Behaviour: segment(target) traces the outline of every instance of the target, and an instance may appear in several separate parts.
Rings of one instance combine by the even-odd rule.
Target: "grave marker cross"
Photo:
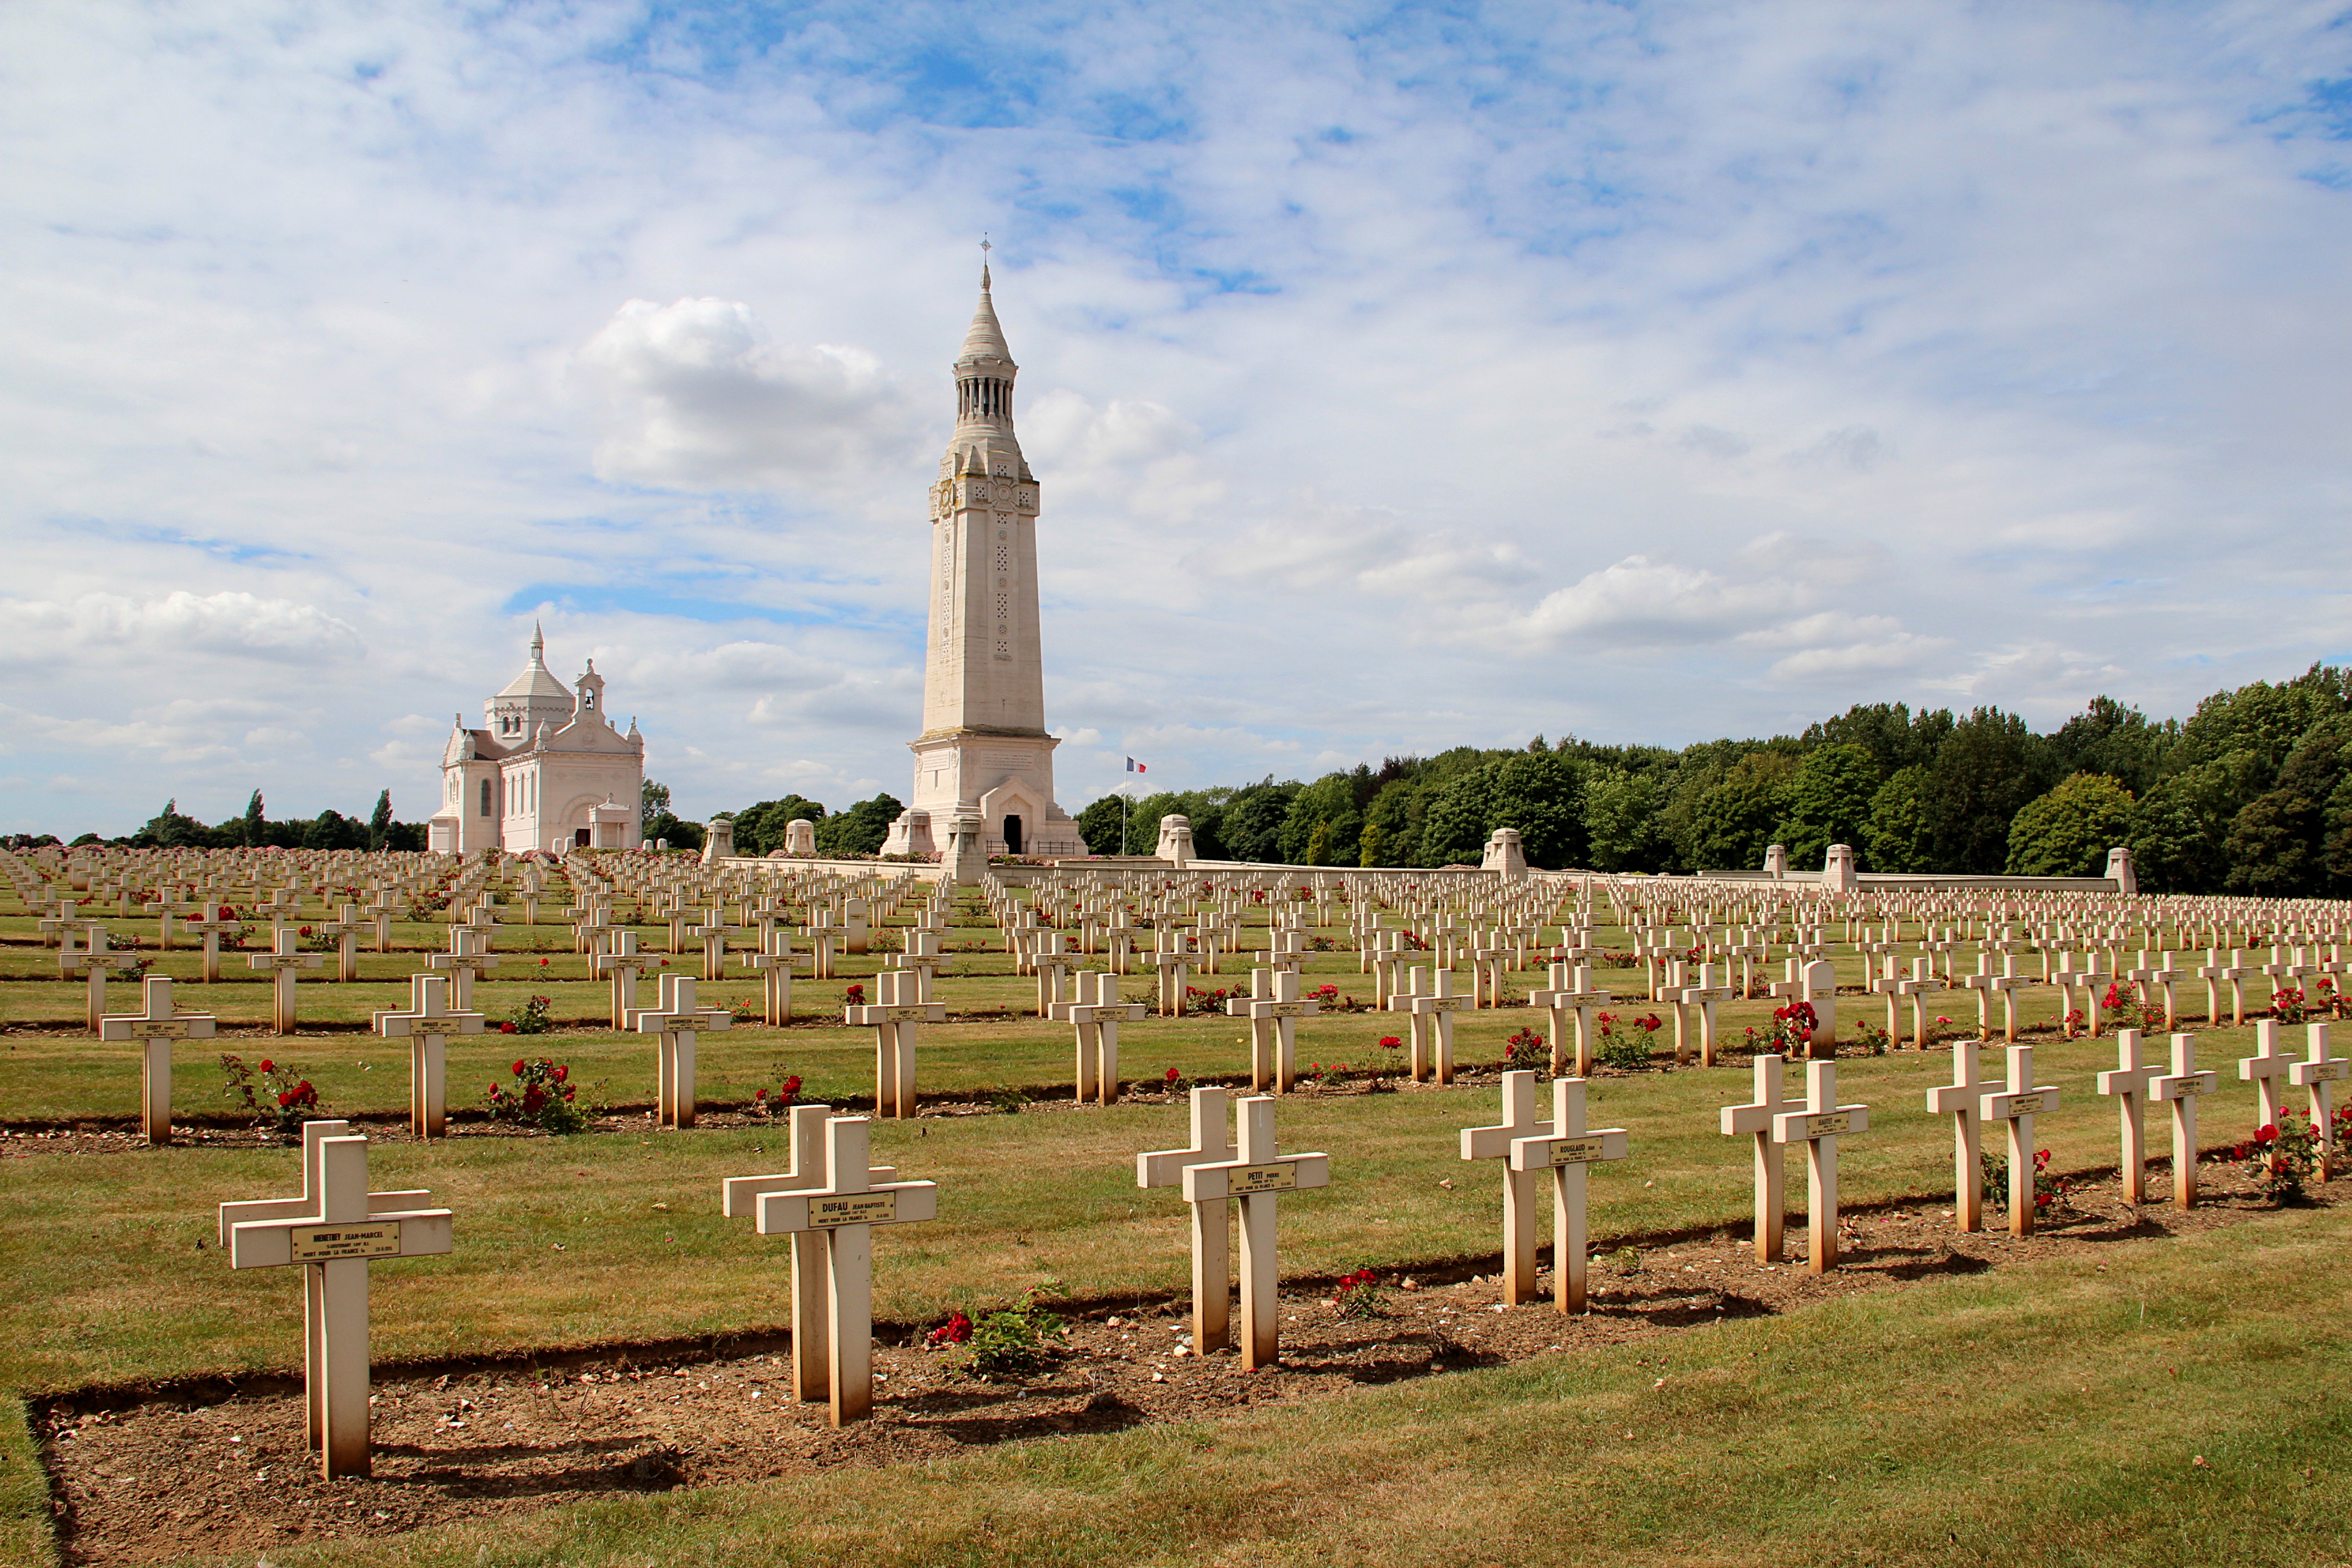
[[[110,970],[137,971],[141,962],[136,952],[129,950],[110,950],[107,928],[93,922],[85,926],[87,947],[79,951],[73,949],[70,933],[61,936],[58,963],[61,975],[69,975],[79,970],[86,978],[87,1028],[95,1036],[102,1035],[106,987]]]
[[[937,1184],[929,1181],[875,1183],[870,1157],[870,1121],[862,1117],[836,1117],[826,1120],[824,1182],[817,1187],[764,1192],[756,1198],[756,1229],[761,1235],[819,1233],[824,1237],[829,1420],[835,1428],[870,1417],[873,1403],[872,1329],[872,1227],[877,1225],[925,1222],[937,1218]]]
[[[1244,1099],[1237,1107],[1240,1128],[1235,1160],[1187,1166],[1181,1177],[1185,1201],[1197,1205],[1241,1198],[1241,1304],[1244,1367],[1251,1371],[1275,1364],[1278,1357],[1276,1244],[1276,1193],[1319,1188],[1328,1185],[1328,1156],[1321,1152],[1280,1156],[1275,1129],[1276,1099],[1261,1096]]]
[[[830,1284],[824,1233],[812,1229],[792,1233],[792,1350],[795,1398],[806,1404],[830,1401]],[[772,1193],[817,1190],[827,1186],[826,1142],[830,1107],[821,1104],[793,1105],[788,1113],[790,1167],[782,1173],[725,1179],[722,1184],[722,1216],[756,1219],[759,1198]],[[868,1166],[868,1184],[895,1183],[898,1172],[889,1166]]]
[[[1502,1074],[1503,1121],[1497,1125],[1461,1129],[1460,1158],[1465,1161],[1493,1160],[1503,1161],[1503,1298],[1506,1305],[1517,1306],[1534,1299],[1537,1293],[1536,1171],[1517,1169],[1509,1163],[1516,1140],[1550,1137],[1553,1124],[1537,1120],[1536,1074],[1528,1070],[1511,1070]]]
[[[100,1033],[103,1039],[133,1039],[142,1041],[142,1131],[146,1142],[158,1145],[171,1142],[172,1040],[215,1037],[215,1019],[212,1014],[179,1013],[173,1005],[171,978],[150,975],[144,983],[142,1014],[102,1017]]]
[[[2164,1073],[2162,1068],[2141,1060],[2142,1032],[2135,1027],[2117,1029],[2117,1068],[2097,1074],[2097,1092],[2117,1099],[2120,1127],[2120,1169],[2125,1199],[2137,1205],[2146,1196],[2145,1167],[2146,1158],[2144,1112],[2151,1083]]]
[[[919,1002],[919,976],[911,971],[888,971],[877,975],[876,1004],[845,1006],[845,1021],[852,1025],[868,1025],[877,1028],[876,1100],[877,1116],[902,1119],[917,1114],[917,1058],[919,1026],[923,1022],[944,1023],[946,1015],[943,1004]]]
[[[1965,1235],[1981,1230],[1982,1184],[1980,1163],[1980,1123],[1985,1096],[1996,1091],[2000,1086],[1979,1076],[1979,1045],[1974,1041],[1958,1041],[1953,1047],[1953,1080],[1949,1084],[1932,1087],[1925,1093],[1928,1111],[1953,1116],[1956,1197],[1956,1229]]]
[[[1867,1106],[1837,1104],[1834,1060],[1808,1062],[1808,1097],[1804,1110],[1778,1116],[1773,1122],[1773,1138],[1783,1145],[1801,1142],[1807,1144],[1809,1189],[1809,1268],[1813,1274],[1824,1273],[1837,1264],[1839,1249],[1837,1142],[1841,1136],[1867,1130]]]
[[[412,974],[409,1008],[374,1011],[372,1021],[374,1033],[388,1039],[406,1038],[409,1043],[412,1131],[420,1141],[446,1135],[446,1043],[449,1036],[482,1033],[486,1018],[478,1012],[451,1011],[448,1006],[449,979],[439,974]]]
[[[452,1212],[416,1206],[430,1194],[422,1191],[372,1193],[368,1190],[365,1138],[348,1134],[345,1121],[320,1121],[303,1124],[303,1195],[297,1199],[221,1204],[218,1236],[234,1268],[301,1265],[305,1267],[305,1381],[310,1445],[320,1452],[323,1479],[370,1474],[368,1260],[446,1254],[452,1249]]]
[[[2330,1026],[2326,1022],[2307,1025],[2308,1059],[2292,1065],[2289,1079],[2295,1085],[2306,1087],[2309,1098],[2309,1115],[2319,1134],[2319,1181],[2332,1180],[2337,1167],[2337,1148],[2333,1120],[2331,1083],[2344,1079],[2352,1062],[2328,1057]]]
[[[1720,1131],[1726,1137],[1752,1133],[1754,1143],[1754,1247],[1759,1262],[1778,1263],[1784,1249],[1785,1196],[1785,1148],[1775,1137],[1776,1121],[1790,1104],[1783,1097],[1785,1058],[1777,1054],[1761,1054],[1753,1058],[1755,1100],[1749,1103],[1721,1108]]]
[[[725,1009],[698,1007],[693,977],[671,973],[660,977],[658,1007],[631,1013],[629,1025],[635,1032],[657,1035],[657,1124],[677,1129],[691,1127],[695,1122],[696,1100],[695,1051],[698,1031],[723,1031],[730,1026],[731,1016]]]
[[[1983,1101],[1985,1119],[2008,1122],[2009,1194],[2010,1226],[2012,1235],[2021,1237],[2032,1233],[2037,1214],[2033,1115],[2056,1110],[2060,1093],[2054,1087],[2033,1085],[2032,1046],[2008,1047],[2008,1076],[2005,1089],[1988,1095]]]
[[[299,952],[296,945],[299,939],[294,928],[281,925],[275,928],[272,952],[247,956],[248,967],[273,973],[274,1028],[279,1036],[291,1036],[297,1032],[297,981],[299,970],[319,968],[323,961],[321,954]]]
[[[2176,1205],[2185,1210],[2194,1206],[2198,1195],[2197,1149],[2197,1099],[2218,1089],[2218,1073],[2200,1070],[2195,1067],[2195,1036],[2183,1032],[2171,1036],[2172,1072],[2151,1079],[2147,1089],[2151,1100],[2172,1102],[2173,1171]]]
[[[1076,976],[1075,1000],[1054,1005],[1053,1016],[1074,1025],[1076,1058],[1074,1079],[1076,1101],[1082,1104],[1093,1101],[1108,1107],[1119,1098],[1118,1027],[1121,1021],[1141,1021],[1150,1010],[1144,1003],[1124,1004],[1118,998],[1118,977],[1107,973],[1081,973]]]
[[[2239,1079],[2255,1083],[2257,1098],[2254,1127],[2277,1126],[2281,1110],[2281,1081],[2287,1079],[2294,1061],[2282,1048],[2280,1026],[2276,1019],[2262,1019],[2255,1024],[2257,1050],[2254,1056],[2238,1060]]]
[[[1511,1171],[1530,1174],[1549,1168],[1554,1177],[1554,1269],[1556,1310],[1563,1315],[1583,1310],[1587,1298],[1588,1165],[1627,1157],[1628,1135],[1624,1129],[1589,1130],[1586,1123],[1586,1081],[1580,1079],[1555,1079],[1551,1133],[1513,1141],[1510,1155]]]
[[[1228,1240],[1229,1200],[1189,1203],[1192,1229],[1193,1350],[1198,1355],[1230,1345],[1231,1275]],[[1191,1146],[1184,1149],[1139,1152],[1136,1157],[1138,1187],[1183,1186],[1186,1171],[1193,1165],[1233,1163],[1238,1156],[1229,1125],[1227,1090],[1217,1087],[1195,1087],[1191,1093]]]

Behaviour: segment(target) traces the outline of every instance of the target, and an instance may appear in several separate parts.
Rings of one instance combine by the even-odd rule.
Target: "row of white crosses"
[[[1807,1096],[1801,1105],[1783,1099],[1785,1057],[1763,1053],[1753,1059],[1755,1100],[1721,1109],[1719,1128],[1725,1136],[1751,1136],[1754,1142],[1755,1253],[1759,1261],[1778,1263],[1783,1248],[1785,1219],[1785,1149],[1803,1142],[1808,1153],[1808,1263],[1812,1273],[1823,1273],[1836,1265],[1839,1252],[1838,1209],[1838,1144],[1841,1137],[1868,1130],[1867,1106],[1837,1103],[1835,1061],[1807,1062]]]

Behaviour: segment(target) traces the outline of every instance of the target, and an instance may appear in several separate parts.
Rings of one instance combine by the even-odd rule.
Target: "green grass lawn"
[[[2292,1212],[2165,1247],[2126,1246],[2094,1281],[2054,1265],[1891,1292],[1685,1336],[1668,1349],[1545,1361],[1210,1425],[1034,1444],[898,1471],[597,1506],[383,1548],[383,1561],[474,1563],[1509,1562],[2306,1561],[2316,1536],[2298,1498],[2341,1482],[2342,1405],[2273,1392],[2272,1376],[2326,1379],[2343,1364],[2343,1217]],[[788,1321],[782,1247],[717,1215],[719,1180],[782,1164],[780,1127],[378,1143],[370,1168],[378,1188],[426,1186],[457,1214],[457,1251],[374,1270],[373,1350],[384,1361],[768,1331]],[[1,1387],[26,1394],[299,1365],[298,1290],[284,1271],[232,1272],[212,1242],[217,1202],[293,1193],[292,1150],[188,1147],[0,1159]],[[1189,1269],[1179,1200],[1133,1186],[1133,1154],[1184,1142],[1179,1104],[1068,1107],[877,1124],[876,1158],[941,1184],[940,1220],[882,1233],[877,1243],[877,1315],[905,1325],[1013,1298],[1047,1279],[1082,1299],[1182,1295]],[[1331,1152],[1332,1186],[1282,1204],[1286,1276],[1486,1258],[1498,1248],[1497,1170],[1458,1161],[1458,1131],[1498,1113],[1492,1085],[1291,1097],[1279,1110],[1284,1147]],[[1592,1122],[1630,1129],[1633,1157],[1592,1173],[1592,1239],[1748,1227],[1748,1143],[1717,1134],[1717,1108],[1749,1095],[1744,1067],[1603,1077],[1592,1086]],[[1842,1149],[1845,1201],[1949,1200],[1949,1125],[1921,1103],[1952,1059],[1937,1052],[1842,1060],[1841,1099],[1872,1106],[1872,1129]],[[132,1048],[48,1029],[8,1033],[0,1060],[0,1118],[16,1124],[130,1116],[138,1081]],[[793,1073],[813,1100],[871,1093],[871,1033],[827,1023],[704,1036],[701,1100],[734,1105]],[[925,1030],[924,1090],[1067,1085],[1069,1029],[1019,1016]],[[604,1102],[651,1100],[651,1042],[599,1029],[455,1043],[451,1101],[464,1107],[520,1053],[556,1055]],[[348,1033],[222,1042],[224,1048],[299,1060],[336,1112],[396,1112],[406,1105],[405,1054]],[[2116,1116],[2091,1081],[2115,1057],[2106,1040],[2042,1043],[2036,1077],[2066,1095],[2036,1131],[2062,1171],[2112,1165]],[[1234,1074],[1247,1066],[1235,1021],[1195,1016],[1123,1029],[1123,1076]],[[8,1021],[79,1017],[81,987],[47,979],[55,961],[0,917],[0,1004]],[[39,1560],[41,1501],[14,1401],[0,1426],[0,1562]],[[2252,1048],[2251,1029],[2200,1034],[2201,1062],[2224,1079],[2203,1112],[2209,1147],[2251,1129],[2253,1100],[2231,1064]],[[561,929],[513,927],[560,944],[542,979],[485,985],[478,1005],[503,1012],[543,984],[566,1017],[604,1005]],[[415,953],[390,953],[352,987],[304,983],[306,1016],[350,1019],[401,998]],[[1370,1062],[1402,1020],[1377,1013],[1318,1018],[1302,1028],[1301,1061]],[[992,942],[945,991],[951,1007],[1022,1006],[1035,992]],[[267,987],[246,980],[182,989],[182,1004],[258,1023]],[[1462,1015],[1461,1058],[1491,1063],[1528,1011]],[[189,1047],[177,1083],[182,1114],[222,1109],[211,1050]],[[1363,992],[1352,953],[1318,955],[1307,981]],[[812,1014],[879,963],[794,991]],[[1727,1037],[1770,1010],[1749,1002],[1725,1008]],[[1792,1210],[1803,1204],[1802,1160],[1790,1159]],[[1840,999],[1876,1020],[1876,998]]]

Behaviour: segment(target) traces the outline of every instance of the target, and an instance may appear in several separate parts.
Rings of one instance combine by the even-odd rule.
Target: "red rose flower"
[[[519,1059],[512,1064],[511,1071],[514,1076],[520,1076],[525,1072],[526,1063]]]
[[[274,1072],[274,1061],[265,1058],[259,1064],[259,1070],[265,1073]]]

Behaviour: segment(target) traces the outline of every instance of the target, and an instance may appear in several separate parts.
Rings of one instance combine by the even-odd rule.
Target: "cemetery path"
[[[110,1564],[256,1552],[323,1539],[388,1535],[460,1520],[510,1515],[615,1493],[740,1484],[836,1468],[903,1464],[982,1445],[1189,1420],[1339,1394],[1352,1388],[1694,1332],[1727,1319],[1790,1313],[1836,1297],[2052,1259],[2102,1271],[2109,1247],[2262,1222],[2273,1212],[2234,1165],[2204,1166],[2205,1201],[2194,1211],[2125,1205],[2112,1179],[2083,1184],[2042,1233],[2020,1241],[2000,1231],[1956,1236],[1947,1209],[1914,1203],[1846,1216],[1844,1268],[1817,1279],[1794,1253],[1777,1265],[1759,1265],[1742,1232],[1624,1247],[1593,1258],[1591,1311],[1563,1319],[1544,1300],[1510,1310],[1497,1307],[1496,1276],[1404,1275],[1375,1317],[1346,1319],[1303,1281],[1282,1297],[1282,1367],[1252,1375],[1233,1354],[1191,1355],[1181,1302],[1151,1301],[1076,1316],[1051,1366],[1022,1382],[977,1383],[919,1342],[877,1345],[877,1419],[844,1431],[823,1426],[823,1407],[794,1402],[788,1364],[764,1342],[755,1352],[680,1359],[675,1347],[572,1351],[541,1369],[501,1364],[437,1374],[383,1365],[375,1371],[375,1476],[325,1484],[304,1449],[299,1384],[278,1377],[248,1386],[58,1395],[35,1407],[68,1563]]]

